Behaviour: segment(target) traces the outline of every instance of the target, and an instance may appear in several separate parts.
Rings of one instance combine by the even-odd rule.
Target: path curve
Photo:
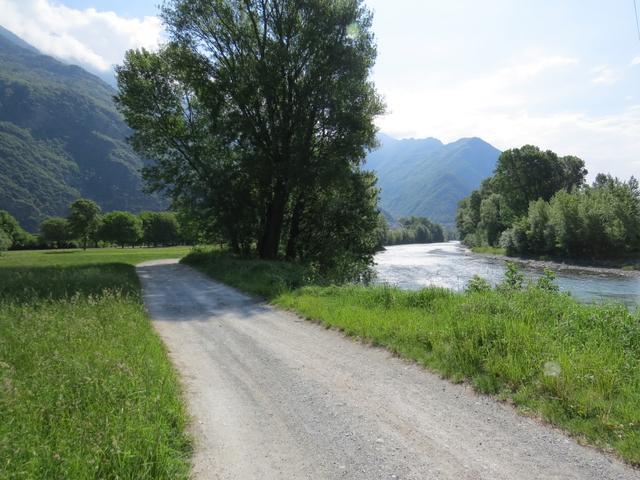
[[[196,441],[193,476],[197,479],[263,480],[280,479],[480,479],[495,480],[562,479],[613,480],[640,479],[639,472],[591,448],[582,447],[562,433],[517,414],[513,409],[473,392],[469,387],[451,384],[380,349],[367,347],[322,327],[256,301],[175,261],[153,261],[138,266],[147,308],[183,380]]]

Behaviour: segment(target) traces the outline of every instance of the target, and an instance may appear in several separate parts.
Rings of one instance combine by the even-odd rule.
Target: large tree
[[[371,26],[372,16],[361,0],[174,0],[167,3],[162,13],[172,40],[157,53],[128,51],[124,65],[118,69],[119,94],[116,100],[133,130],[133,146],[141,153],[157,161],[145,174],[152,189],[168,191],[176,208],[190,210],[212,226],[237,252],[255,245],[261,258],[274,258],[282,253],[295,259],[324,249],[317,248],[322,233],[326,242],[335,242],[333,252],[348,251],[360,243],[334,229],[350,228],[336,220],[322,226],[319,208],[366,211],[362,222],[352,227],[369,237],[375,228],[375,186],[359,169],[368,149],[375,145],[374,119],[384,108],[369,78],[376,54]],[[369,241],[360,242],[365,256],[370,254]],[[313,236],[313,245],[300,244]],[[343,199],[327,199],[327,192]]]
[[[549,150],[544,151],[534,146],[526,145],[521,148],[508,150],[500,155],[492,181],[495,191],[503,196],[508,206],[517,217],[526,214],[530,203],[539,199],[549,201],[555,193],[563,189],[570,191],[584,184],[587,173],[584,162],[576,156],[567,156],[561,157]]]

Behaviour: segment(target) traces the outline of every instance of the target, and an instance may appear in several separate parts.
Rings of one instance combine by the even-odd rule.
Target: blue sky
[[[603,170],[622,177],[640,176],[640,42],[634,18],[633,0],[366,0],[375,13],[374,27],[380,53],[373,77],[388,106],[388,114],[377,121],[382,130],[397,137],[436,137],[449,142],[461,137],[478,136],[503,149],[531,143],[565,154],[574,154],[584,158],[592,175]],[[106,75],[127,49],[138,46],[153,48],[162,40],[162,25],[156,17],[158,0],[0,0],[0,23],[44,51]]]
[[[93,1],[81,0],[64,0],[56,2],[79,10],[90,8],[94,8],[100,11],[107,11],[112,10],[124,17],[140,17],[156,15],[158,10],[156,6],[162,4],[162,0],[154,0],[150,1],[144,0],[97,0]]]

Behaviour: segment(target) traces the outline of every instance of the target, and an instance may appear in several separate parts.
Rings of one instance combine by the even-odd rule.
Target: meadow
[[[143,307],[140,286],[133,264],[157,258],[181,258],[189,248],[116,249],[22,252],[10,252],[0,256],[0,479],[52,478],[157,479],[189,478],[190,441],[185,431],[187,420],[179,383],[163,345],[153,330]]]
[[[480,393],[492,395],[515,406],[524,414],[535,416],[564,429],[582,441],[616,453],[630,464],[640,465],[640,316],[619,305],[584,305],[564,294],[557,293],[549,283],[526,285],[521,289],[504,286],[498,290],[480,289],[463,293],[434,288],[411,292],[387,286],[305,286],[308,280],[303,268],[286,263],[239,259],[220,252],[199,251],[189,255],[182,260],[219,280],[255,295],[265,298],[273,304],[373,345],[385,347],[399,356],[412,360],[455,382],[469,382]]]

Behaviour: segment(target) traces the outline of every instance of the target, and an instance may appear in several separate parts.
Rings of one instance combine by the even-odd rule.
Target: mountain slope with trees
[[[105,211],[121,209],[136,211],[161,209],[165,203],[158,197],[143,194],[140,170],[145,163],[136,155],[126,141],[131,132],[113,104],[114,89],[79,67],[65,64],[41,53],[0,26],[0,208],[8,211],[28,230],[35,231],[43,217],[66,214],[68,203],[81,196],[96,200]]]
[[[500,151],[478,138],[465,138],[446,145],[434,138],[398,140],[386,135],[379,135],[380,147],[369,154],[365,168],[376,172],[380,189],[380,207],[396,218],[415,216],[427,217],[433,221],[450,227],[454,225],[458,202],[471,193],[486,178],[491,175],[495,167]]]

